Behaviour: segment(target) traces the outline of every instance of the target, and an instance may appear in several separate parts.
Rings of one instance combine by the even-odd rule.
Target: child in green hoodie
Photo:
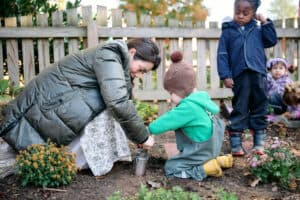
[[[219,156],[224,136],[224,131],[225,127],[223,122],[215,116],[219,111],[218,105],[213,102],[205,91],[196,91],[196,81],[195,72],[192,66],[182,61],[182,53],[177,51],[171,54],[172,63],[165,75],[164,80],[164,88],[169,92],[171,100],[176,106],[151,123],[150,122],[149,129],[150,133],[156,135],[169,131],[175,131],[177,148],[179,150],[179,154],[167,160],[165,167],[166,177],[192,178],[199,181],[209,176],[213,176],[217,177],[222,176],[222,167],[227,168],[232,167],[233,159],[231,155]]]

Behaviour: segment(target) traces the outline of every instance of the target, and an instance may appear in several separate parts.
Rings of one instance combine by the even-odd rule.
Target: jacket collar
[[[223,23],[222,25],[222,29],[230,28],[239,29],[241,26],[238,24],[233,20],[232,21]],[[249,23],[248,23],[244,26],[246,31],[250,30],[253,27],[257,25],[257,21],[255,19],[251,19]]]

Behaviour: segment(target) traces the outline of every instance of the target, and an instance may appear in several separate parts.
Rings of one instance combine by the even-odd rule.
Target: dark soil
[[[9,176],[4,179],[0,180],[0,199],[63,199],[67,200],[88,199],[105,199],[116,191],[120,191],[124,197],[132,196],[137,193],[141,184],[147,185],[150,189],[153,181],[162,187],[169,188],[173,186],[180,186],[186,190],[196,192],[204,199],[216,199],[214,195],[216,191],[223,188],[226,192],[235,193],[241,200],[258,200],[263,199],[267,200],[276,199],[296,199],[300,200],[300,189],[299,184],[296,191],[292,191],[280,189],[276,184],[263,184],[259,183],[256,187],[249,187],[249,177],[245,175],[247,171],[246,165],[244,157],[240,158],[235,158],[234,163],[234,167],[223,171],[223,176],[219,178],[209,177],[201,183],[190,179],[181,179],[175,178],[167,179],[164,175],[164,165],[166,158],[166,154],[163,148],[163,143],[175,141],[174,134],[168,133],[156,137],[156,143],[154,147],[150,152],[150,157],[147,168],[146,175],[142,177],[134,176],[133,163],[129,162],[120,162],[116,163],[111,172],[104,176],[95,178],[89,170],[80,171],[73,181],[70,185],[53,189],[36,187],[32,186],[22,187],[16,175]],[[281,133],[281,137],[290,144],[290,146],[299,156],[299,130],[295,129],[291,129],[285,130],[276,125],[272,125],[268,131],[269,135],[268,137],[277,136]],[[223,150],[224,153],[229,153],[228,139],[225,139]],[[246,148],[251,144],[251,137],[245,144]],[[282,130],[286,133],[282,137]],[[134,145],[130,144],[133,150]]]

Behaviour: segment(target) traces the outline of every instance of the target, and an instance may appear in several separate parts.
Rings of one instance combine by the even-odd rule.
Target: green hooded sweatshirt
[[[197,91],[192,93],[188,96],[181,100],[178,105],[169,111],[165,113],[149,125],[149,129],[152,134],[157,135],[169,131],[174,131],[178,129],[182,128],[187,137],[196,142],[200,142],[207,141],[212,135],[212,122],[209,116],[206,111],[216,115],[219,111],[218,105],[211,100],[207,92],[201,91]]]

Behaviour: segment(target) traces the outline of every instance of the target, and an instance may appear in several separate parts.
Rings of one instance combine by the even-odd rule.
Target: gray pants
[[[212,137],[208,140],[204,142],[195,142],[188,138],[184,133],[182,129],[176,130],[176,137],[177,149],[181,152],[177,155],[171,158],[166,162],[165,167],[166,176],[169,177],[175,176],[181,178],[192,178],[201,182],[206,176],[203,168],[203,164],[207,161],[217,157],[220,153],[224,136],[224,132],[225,128],[224,123],[220,118],[214,116],[213,123],[213,133]]]

